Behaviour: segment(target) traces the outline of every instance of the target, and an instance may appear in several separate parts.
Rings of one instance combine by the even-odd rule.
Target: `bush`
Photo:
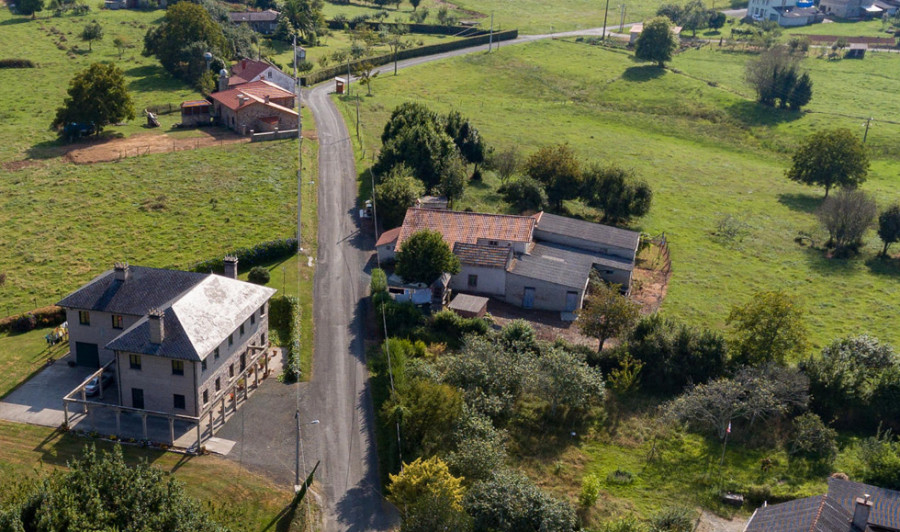
[[[35,322],[34,326],[30,329],[57,326],[66,320],[65,309],[55,306],[48,306],[35,309],[25,314],[10,316],[6,318],[0,319],[0,333],[7,332],[19,332],[16,328],[16,323],[23,318],[30,315],[34,318]]]
[[[189,267],[189,271],[201,273],[218,273],[224,271],[224,255],[237,257],[240,271],[244,271],[257,265],[273,262],[287,257],[297,252],[297,240],[293,238],[282,239],[263,242],[249,248],[241,248],[224,254],[219,258],[206,260],[195,264]]]
[[[505,201],[509,203],[518,211],[540,211],[546,209],[549,204],[548,197],[543,184],[532,178],[525,176],[508,183],[500,187],[498,191],[503,197]]]
[[[464,499],[464,505],[467,512],[474,520],[474,528],[479,531],[488,530],[499,532],[512,532],[545,530],[562,531],[575,529],[577,524],[577,516],[569,504],[545,494],[527,478],[519,474],[507,472],[501,472],[494,475],[490,480],[478,482],[469,490]]]
[[[506,457],[505,446],[505,433],[497,430],[489,418],[464,406],[457,427],[453,433],[456,449],[448,454],[447,461],[453,473],[463,477],[465,481],[469,483],[490,478],[493,473],[501,468]]]
[[[446,343],[449,346],[459,348],[462,344],[463,337],[470,334],[486,335],[490,329],[487,321],[482,318],[464,318],[453,312],[448,310],[444,310],[433,315],[431,322],[431,331],[438,342]]]
[[[608,483],[612,484],[625,485],[633,483],[633,474],[629,471],[618,468],[614,471],[609,473],[606,479]]]
[[[579,504],[584,508],[590,508],[595,505],[599,497],[601,489],[601,481],[599,476],[595,474],[588,474],[583,477],[581,485],[581,492],[579,498]]]
[[[379,268],[372,269],[370,280],[370,294],[374,295],[381,292],[386,292],[388,288],[386,272]]]
[[[647,529],[643,523],[633,516],[629,516],[612,521],[604,522],[599,528],[599,532],[643,532]]]
[[[29,313],[17,317],[13,323],[12,328],[13,332],[18,333],[24,333],[35,329],[37,325],[37,319],[33,314]]]
[[[266,285],[270,280],[270,274],[269,270],[264,267],[260,266],[254,266],[250,271],[248,275],[248,281],[255,284],[262,285]]]
[[[689,508],[681,507],[668,507],[653,515],[650,519],[650,528],[652,532],[691,532],[694,526],[695,512]]]
[[[386,326],[390,336],[400,338],[406,338],[412,336],[414,332],[424,321],[424,317],[421,311],[411,302],[397,302],[389,298],[384,299],[378,298],[381,303],[377,305],[376,312],[380,313],[383,312]]]
[[[36,67],[35,63],[28,59],[0,59],[0,69],[7,68],[34,68]]]
[[[827,427],[819,416],[813,413],[804,413],[793,420],[793,434],[791,439],[790,454],[803,455],[832,462],[837,454],[837,446],[836,441],[837,433],[834,429]]]
[[[900,489],[900,443],[894,440],[890,431],[883,433],[879,431],[877,435],[866,440],[861,443],[859,453],[864,464],[863,481],[884,488],[895,490]]]
[[[270,299],[269,304],[269,322],[270,328],[277,329],[286,329],[290,327],[291,313],[291,298],[287,296],[278,296]]]

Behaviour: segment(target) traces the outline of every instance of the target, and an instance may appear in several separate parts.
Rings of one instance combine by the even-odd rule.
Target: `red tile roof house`
[[[489,296],[522,307],[570,313],[581,308],[591,271],[595,270],[606,280],[629,289],[640,235],[636,232],[541,212],[533,216],[515,216],[417,208],[409,208],[401,227],[385,232],[377,241],[376,248],[380,262],[393,260],[404,241],[416,232],[426,229],[438,231],[460,261],[462,270],[451,278],[450,287],[456,291]]]
[[[295,95],[267,81],[262,80],[243,84],[227,90],[211,93],[210,98],[214,106],[217,124],[233,130],[242,135],[266,131],[296,129],[298,125],[298,115],[294,108]]]
[[[293,78],[269,62],[250,59],[243,59],[231,67],[231,76],[227,77],[227,71],[224,80],[220,72],[219,90],[225,90],[225,88],[233,87],[242,84],[262,80],[271,82],[289,92],[295,92],[295,82]]]

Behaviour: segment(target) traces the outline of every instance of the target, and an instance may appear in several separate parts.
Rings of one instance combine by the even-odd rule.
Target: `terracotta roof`
[[[230,87],[247,83],[248,81],[240,76],[234,75],[228,78],[228,86]]]
[[[396,241],[401,231],[402,227],[399,227],[383,232],[376,242],[376,247],[388,244]]]
[[[512,251],[510,247],[472,244],[461,242],[457,242],[453,247],[453,252],[463,264],[493,268],[505,269]]]
[[[215,92],[210,95],[210,98],[233,110],[236,110],[256,103],[260,103],[283,111],[287,111],[296,115],[296,112],[284,106],[273,103],[265,103],[265,97],[267,96],[272,99],[293,98],[294,94],[274,84],[264,80],[260,80],[254,82],[248,83],[223,91]],[[239,102],[238,95],[243,95],[249,97],[243,103]]]
[[[270,63],[263,61],[258,61],[250,59],[243,59],[232,67],[232,75],[239,76],[247,80],[251,80],[263,73],[267,68],[274,67]]]
[[[208,106],[212,104],[207,100],[193,100],[191,101],[186,101],[181,103],[181,108],[194,107],[199,107]]]
[[[457,242],[477,244],[480,239],[519,242],[530,242],[536,219],[529,217],[417,208],[409,208],[406,214],[397,243],[397,250],[406,239],[414,233],[426,229],[438,231],[442,234],[444,240],[452,249]]]

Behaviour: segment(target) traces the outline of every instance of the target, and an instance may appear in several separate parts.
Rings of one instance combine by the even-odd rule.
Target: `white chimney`
[[[224,276],[233,279],[238,279],[238,258],[235,256],[226,256],[224,259]]]
[[[131,274],[129,266],[127,262],[126,263],[116,262],[114,266],[114,276],[115,280],[123,282],[130,278]]]
[[[867,527],[870,512],[872,505],[869,494],[865,494],[863,498],[857,498],[854,511],[852,522],[853,527],[857,530],[864,531]]]
[[[165,334],[164,329],[164,311],[160,309],[151,309],[148,314],[149,329],[150,335],[150,343],[158,345],[163,342]]]

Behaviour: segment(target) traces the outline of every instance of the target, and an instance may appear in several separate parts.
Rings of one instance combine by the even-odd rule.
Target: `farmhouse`
[[[274,10],[269,9],[261,12],[252,11],[236,12],[229,12],[228,16],[232,23],[237,24],[246,24],[255,31],[267,35],[274,33],[277,28],[277,20],[280,13]]]
[[[218,124],[245,135],[252,131],[266,131],[296,129],[298,125],[298,114],[294,109],[295,95],[270,82],[262,80],[239,85],[233,88],[212,93],[210,97],[214,106],[214,113]]]
[[[70,340],[77,364],[96,367],[115,361],[120,406],[198,417],[267,347],[268,301],[276,290],[237,280],[237,258],[226,257],[226,276],[116,264],[114,269],[103,273],[58,303],[67,310]]]
[[[541,212],[532,216],[499,215],[412,207],[408,210],[401,227],[384,233],[377,241],[376,250],[381,261],[393,260],[407,238],[424,229],[438,231],[460,261],[461,272],[451,277],[449,285],[455,291],[488,296],[526,308],[565,312],[573,312],[581,307],[591,272],[596,271],[603,279],[623,286],[626,290],[630,287],[640,235],[636,232]]]
[[[223,90],[250,82],[264,80],[274,84],[289,92],[294,93],[296,88],[294,79],[290,76],[282,71],[277,67],[265,61],[260,61],[249,59],[243,59],[231,67],[231,77],[227,77],[224,87],[220,76],[219,91]]]
[[[819,22],[824,18],[820,10],[816,8],[811,0],[749,0],[747,16],[758,21],[775,21],[781,26],[803,26]]]
[[[881,488],[838,478],[829,478],[827,494],[799,499],[784,503],[764,506],[756,510],[745,528],[745,532],[791,532],[802,530],[829,532],[875,532],[900,530],[900,492]]]

